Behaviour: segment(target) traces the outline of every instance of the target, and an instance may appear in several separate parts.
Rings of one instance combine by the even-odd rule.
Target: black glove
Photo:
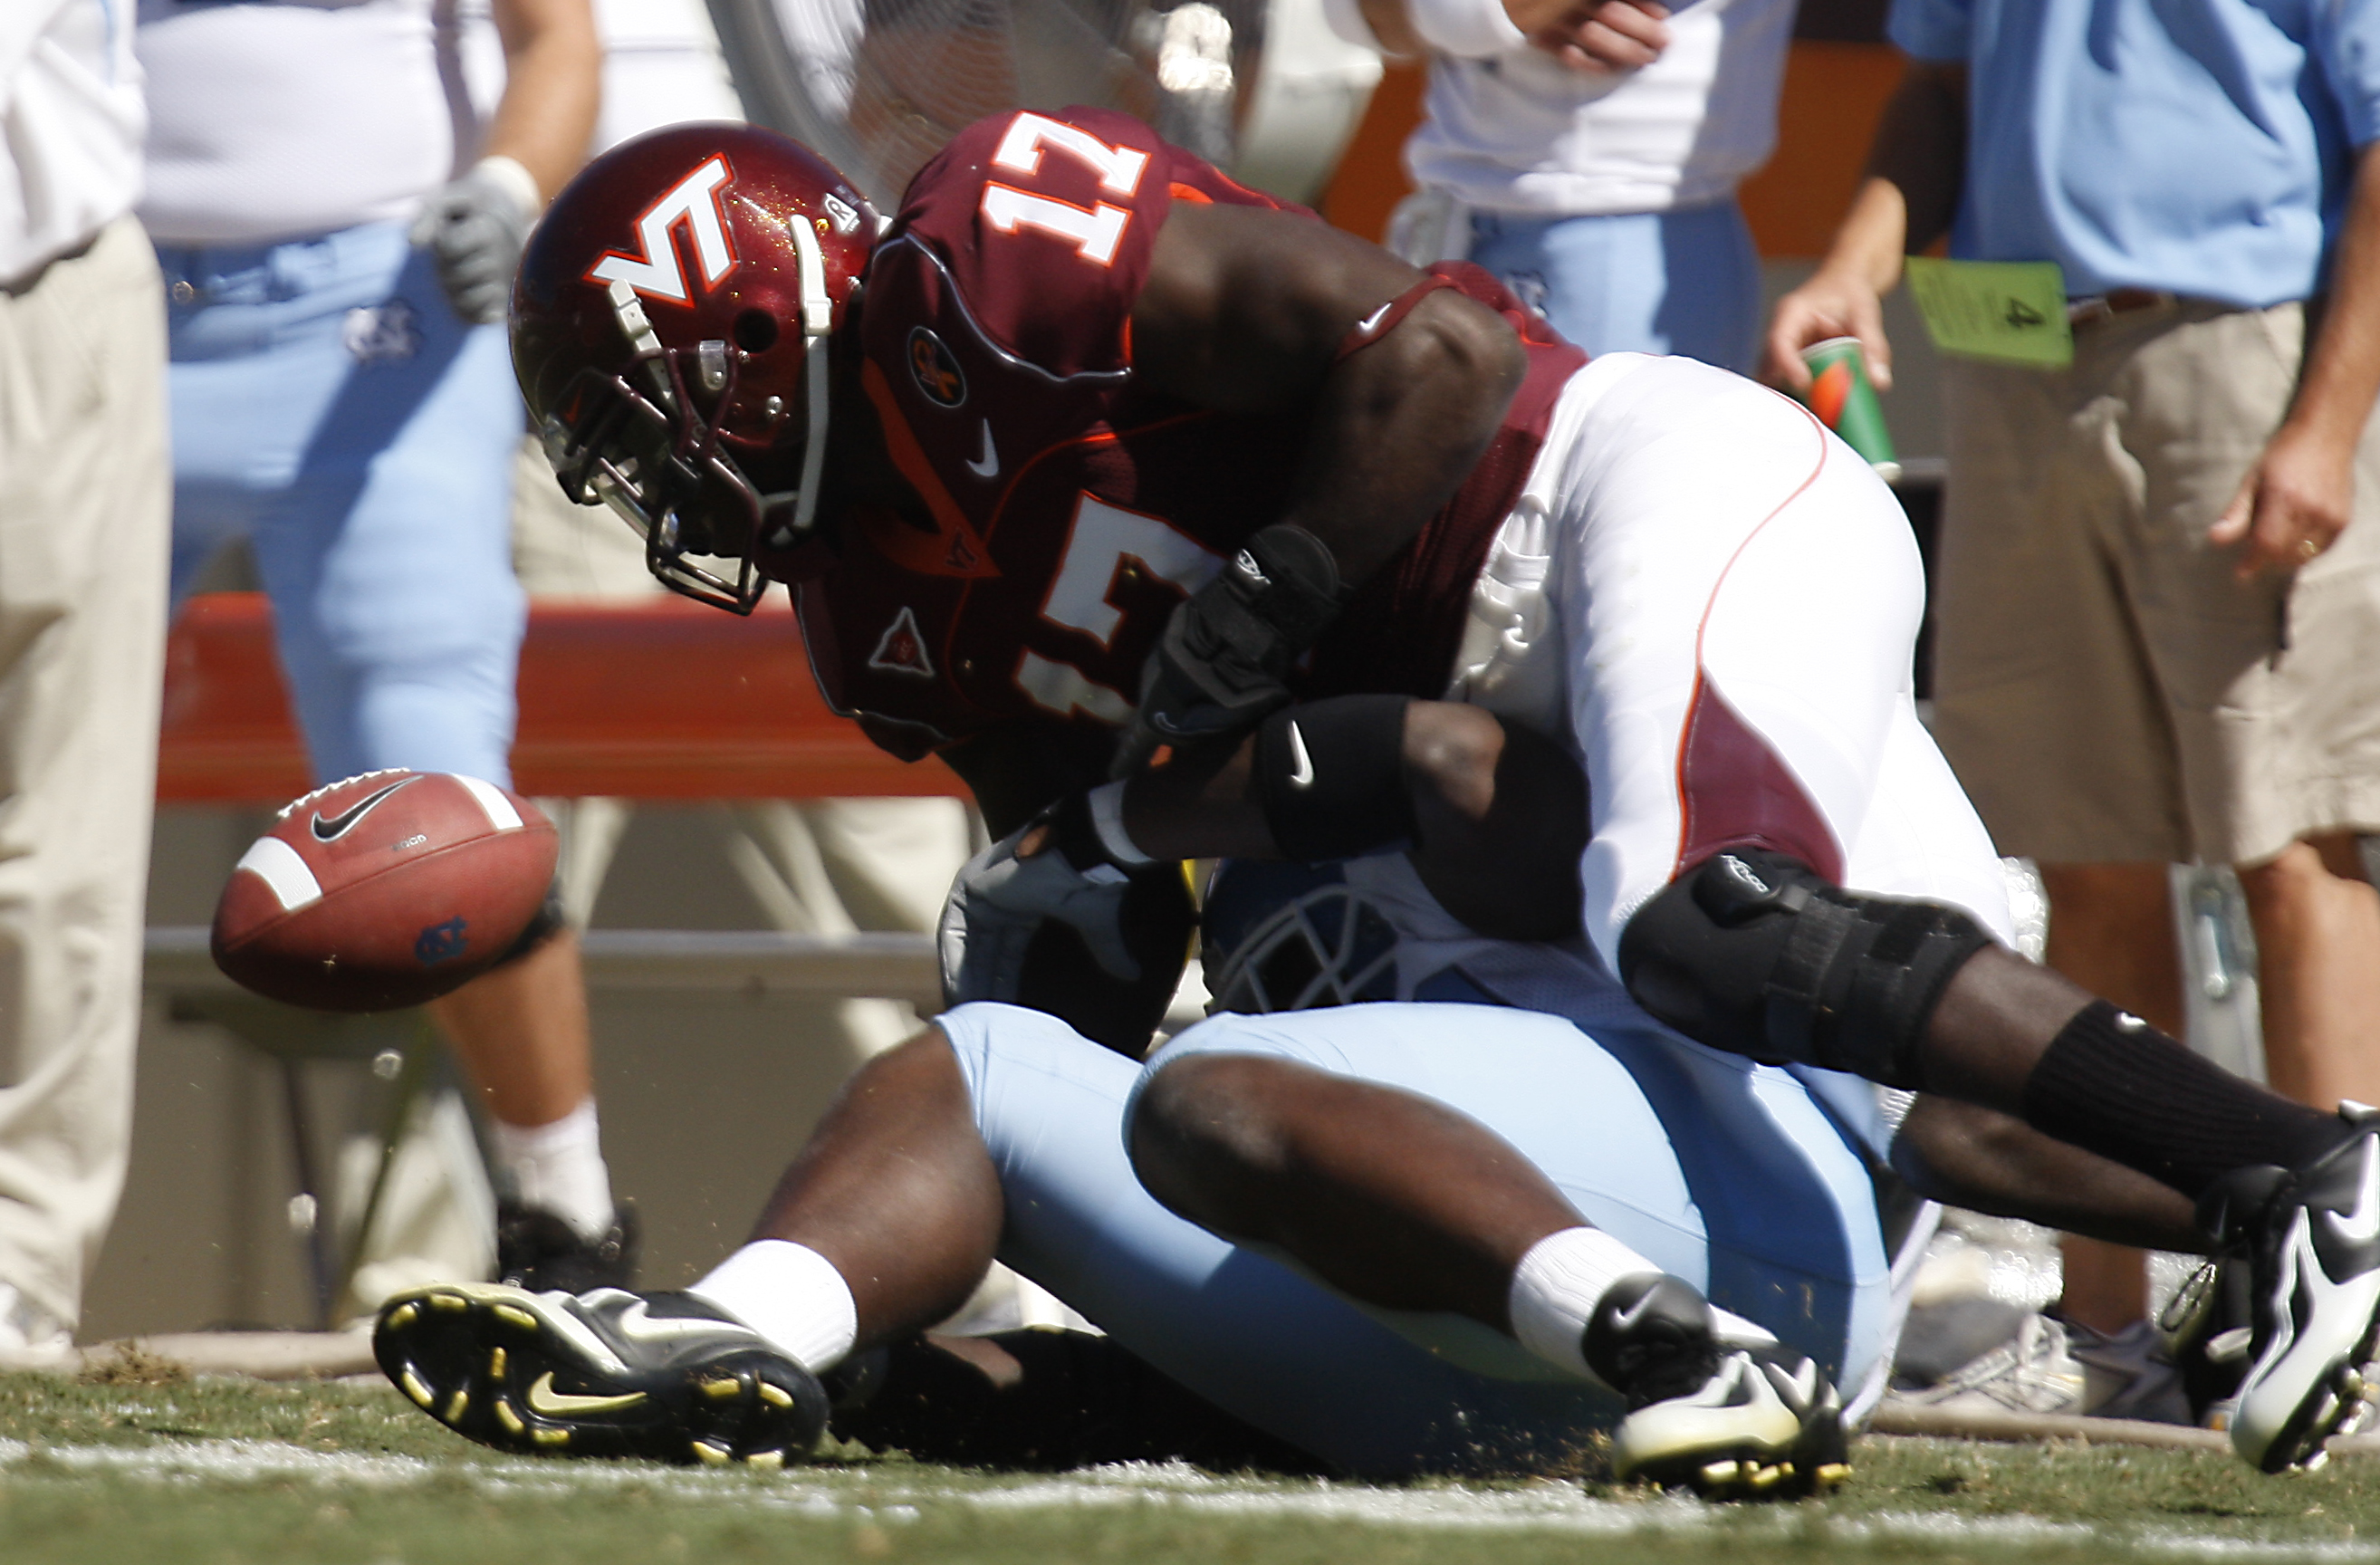
[[[1160,746],[1190,746],[1238,736],[1292,700],[1286,680],[1293,663],[1318,641],[1341,608],[1342,591],[1337,565],[1327,545],[1299,527],[1279,523],[1252,536],[1219,576],[1176,608],[1145,668],[1138,706],[1120,742],[1111,775],[1123,779],[1140,770]]]

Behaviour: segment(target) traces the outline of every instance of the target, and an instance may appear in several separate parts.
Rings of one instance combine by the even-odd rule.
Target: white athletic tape
[[[484,781],[461,774],[449,774],[474,797],[496,831],[505,831],[522,828],[524,822],[510,799],[503,790]]]
[[[245,869],[258,876],[272,890],[285,912],[295,911],[321,899],[322,889],[313,872],[295,848],[278,837],[267,836],[256,840],[237,863],[235,872]]]

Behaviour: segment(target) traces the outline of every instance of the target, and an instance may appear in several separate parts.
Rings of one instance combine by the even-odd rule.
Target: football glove
[[[1099,842],[1084,795],[1063,799],[973,859],[959,872],[945,904],[937,935],[945,1004],[988,1000],[1018,1004],[1056,1015],[1089,1038],[1136,1058],[1145,1048],[1177,988],[1197,917],[1178,864],[1166,861],[1129,869],[1114,862]]]
[[[1317,642],[1339,612],[1342,591],[1334,558],[1324,542],[1294,525],[1277,524],[1252,536],[1221,573],[1175,609],[1145,668],[1137,707],[1119,743],[1111,775],[1121,780],[1139,770],[1160,746],[1192,746],[1242,735],[1292,699],[1287,681],[1293,663]]]
[[[535,179],[516,161],[500,155],[485,158],[431,197],[409,232],[412,245],[431,250],[442,286],[458,317],[478,325],[501,322],[505,315],[514,276],[540,204]]]

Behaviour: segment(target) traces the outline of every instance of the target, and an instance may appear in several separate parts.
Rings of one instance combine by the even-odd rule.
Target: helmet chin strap
[[[814,523],[826,446],[829,408],[829,353],[827,344],[832,323],[832,306],[826,291],[827,269],[821,248],[808,221],[797,216],[788,224],[798,259],[808,400],[808,431],[801,479],[792,526],[796,534],[808,532]]]

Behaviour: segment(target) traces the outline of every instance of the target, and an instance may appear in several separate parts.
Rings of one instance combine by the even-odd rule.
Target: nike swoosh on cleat
[[[376,791],[334,817],[325,819],[318,811],[311,817],[310,829],[316,841],[327,843],[337,840],[358,824],[367,814],[396,791],[418,780],[419,774],[401,779]]]
[[[1655,1290],[1648,1287],[1633,1304],[1616,1314],[1613,1318],[1615,1326],[1621,1330],[1632,1328],[1643,1316],[1650,1303]]]
[[[980,459],[968,461],[965,466],[978,478],[988,480],[997,477],[1000,470],[1000,463],[987,419],[981,424],[982,455]]]
[[[646,1301],[639,1299],[604,1325],[613,1335],[630,1341],[648,1343],[671,1341],[697,1336],[734,1333],[738,1329],[731,1323],[713,1318],[693,1317],[650,1317]]]
[[[1315,780],[1316,774],[1306,746],[1297,723],[1293,720],[1288,726],[1289,739],[1293,757],[1293,767],[1289,780],[1291,786],[1302,790],[1310,788]]]
[[[2368,1142],[2362,1149],[2362,1166],[2356,1204],[2350,1216],[2332,1210],[2324,1214],[2332,1233],[2342,1242],[2363,1244],[2380,1236],[2380,1142]]]
[[[642,1403],[647,1398],[642,1392],[606,1396],[579,1395],[557,1392],[552,1389],[552,1373],[548,1372],[538,1378],[528,1389],[525,1400],[531,1410],[544,1416],[560,1417],[618,1411]]]

